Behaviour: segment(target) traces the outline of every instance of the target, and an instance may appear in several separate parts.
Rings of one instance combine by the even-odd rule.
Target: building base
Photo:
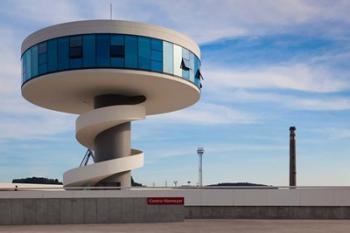
[[[350,219],[350,206],[185,206],[185,218],[188,219]]]
[[[108,223],[131,223],[164,222],[175,222],[184,220],[184,205],[149,205],[146,198],[27,198],[19,199],[0,199],[0,225],[19,225],[48,224],[85,224]]]

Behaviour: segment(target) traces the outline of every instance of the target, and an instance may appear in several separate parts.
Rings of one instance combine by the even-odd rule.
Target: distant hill
[[[57,179],[51,179],[43,177],[31,177],[26,178],[14,179],[13,178],[12,183],[21,183],[38,184],[55,184],[59,185],[63,184]]]
[[[59,185],[63,184],[57,179],[51,179],[43,177],[30,177],[26,178],[14,179],[13,178],[12,183],[21,183],[38,184],[55,184]],[[140,183],[138,183],[134,181],[133,177],[131,177],[131,183],[133,187],[140,187],[143,185]]]
[[[208,186],[267,186],[269,185],[259,184],[244,182],[236,182],[234,183],[222,183],[207,185]]]

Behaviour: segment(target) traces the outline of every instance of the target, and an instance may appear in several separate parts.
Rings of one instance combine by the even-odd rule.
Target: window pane
[[[46,53],[41,53],[43,54],[39,54],[38,59],[38,61],[39,65],[43,64],[47,64],[47,57]]]
[[[162,72],[163,70],[163,63],[159,61],[152,61],[151,64],[151,70],[153,71]]]
[[[111,45],[110,48],[110,55],[111,57],[115,57],[124,58],[124,46],[122,45]]]
[[[139,54],[138,64],[140,69],[150,70],[150,66],[151,50],[151,42],[149,38],[141,37],[139,37],[138,40],[138,56]]]
[[[152,49],[153,50],[162,51],[163,49],[163,44],[161,40],[156,39],[152,39],[151,45]]]
[[[194,64],[194,68],[195,80],[195,84],[198,88],[200,85],[200,78],[198,74],[200,74],[199,70],[200,66],[200,62],[198,58],[195,55]]]
[[[150,54],[151,48],[150,39],[148,38],[143,37],[139,37],[138,40],[138,47],[139,57],[141,57],[150,58]]]
[[[151,55],[151,59],[157,61],[162,61],[162,51],[152,50]]]
[[[139,57],[138,62],[138,66],[139,64],[138,68],[141,69],[146,70],[150,70],[150,59],[145,58],[141,57]]]
[[[122,35],[111,35],[111,48],[110,52],[111,56],[111,66],[113,67],[117,67],[119,68],[124,67],[125,48],[124,47],[124,36]]]
[[[174,45],[174,50],[173,55],[174,61],[173,59],[174,69],[174,75],[176,75],[182,77],[182,71],[181,67],[182,57],[182,48],[180,46],[176,45]]]
[[[38,52],[39,54],[46,53],[47,49],[46,44],[46,42],[39,44],[38,47]]]
[[[137,62],[138,58],[137,53],[137,37],[133,36],[125,36],[125,67],[128,68],[137,68]]]
[[[21,58],[21,62],[22,76],[22,83],[26,82],[25,81],[25,70],[24,63],[25,65],[24,53]]]
[[[69,44],[70,42],[69,46],[72,47],[78,47],[82,46],[82,36],[72,36],[71,38],[70,36]]]
[[[77,68],[81,67],[82,63],[81,59],[83,55],[82,40],[82,36],[71,36],[73,37],[69,37],[69,50],[70,64],[70,68]]]
[[[171,74],[173,74],[173,44],[168,42],[163,41],[163,72]]]
[[[71,59],[82,58],[82,47],[70,47],[69,50],[69,56]]]
[[[47,64],[45,63],[38,66],[38,71],[39,75],[47,73]]]
[[[23,53],[21,57],[21,70],[22,84],[25,80],[25,53]]]
[[[181,64],[181,68],[186,71],[188,71],[190,69],[189,60],[187,60],[183,58]]]
[[[93,35],[85,35],[83,38],[83,66],[86,67],[94,67],[96,66],[95,51],[95,36]]]
[[[184,48],[182,48],[182,59],[183,57],[181,65],[182,71],[182,77],[186,79],[189,79],[190,73],[190,54],[189,50],[188,50]]]
[[[38,73],[39,75],[43,74],[47,72],[47,46],[46,42],[44,42],[38,45],[38,65],[39,65],[38,69]]]
[[[31,51],[30,48],[27,52],[26,68],[27,70],[27,77],[29,80],[32,76],[31,69]]]
[[[82,59],[80,58],[76,58],[74,59],[70,59],[70,68],[73,69],[81,68],[82,66]]]
[[[99,67],[108,67],[110,64],[110,56],[109,52],[110,46],[110,36],[105,34],[101,34],[96,36],[96,49],[97,55],[96,53],[97,65]]]
[[[68,38],[62,38],[58,39],[58,70],[64,70],[68,69],[69,65],[69,42]]]
[[[197,57],[194,57],[194,68],[195,80],[197,77],[196,76],[199,66],[198,60]]]
[[[190,58],[189,62],[190,68],[189,74],[190,72],[189,78],[193,83],[194,81],[194,75],[195,77],[194,68],[194,54],[192,53],[190,53]]]
[[[38,48],[39,47],[35,46],[31,48],[31,68],[32,76],[37,76],[38,74]]]
[[[111,35],[111,45],[124,45],[124,36],[120,35]]]
[[[188,50],[184,48],[182,48],[182,57],[185,59],[189,60],[190,58],[190,54],[189,50]]]
[[[112,57],[111,60],[111,66],[114,67],[124,67],[124,58]]]
[[[57,70],[57,40],[50,40],[47,45],[48,61],[48,68],[47,66],[48,72],[52,72]]]
[[[25,52],[24,57],[24,77],[25,81],[31,78],[32,77],[31,72],[31,50],[29,49]]]
[[[186,79],[189,79],[190,74],[190,70],[186,68],[187,69],[183,69],[182,72],[182,77]]]

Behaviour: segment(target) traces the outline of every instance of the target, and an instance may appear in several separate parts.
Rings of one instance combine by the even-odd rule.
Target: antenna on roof
[[[113,10],[112,6],[112,2],[110,2],[110,18],[112,21],[112,8]]]

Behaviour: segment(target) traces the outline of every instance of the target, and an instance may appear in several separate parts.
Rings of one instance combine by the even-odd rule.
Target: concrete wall
[[[82,224],[105,223],[151,222],[164,222],[183,221],[184,217],[184,205],[147,205],[147,198],[28,198],[22,199],[12,198],[10,199],[0,199],[0,225],[21,224]]]
[[[280,189],[216,189],[194,190],[184,190],[182,193],[185,198],[185,206],[350,206],[350,189],[347,187],[332,187],[328,188],[323,188]]]
[[[107,198],[118,197],[122,198],[129,197],[185,197],[185,206],[350,206],[350,187],[325,187],[323,188],[277,189],[168,189],[159,189],[145,188],[139,189],[135,188],[131,190],[115,190],[61,191],[27,191],[23,192],[19,191],[15,192],[11,191],[0,191],[0,199],[5,198],[73,198]]]
[[[188,219],[350,219],[350,207],[346,206],[342,207],[338,206],[291,206],[186,206],[185,209],[185,218]]]
[[[312,188],[282,189],[169,189],[135,188],[131,190],[105,190],[54,191],[0,191],[0,224],[20,224],[81,223],[126,222],[146,222],[177,221],[185,218],[271,218],[300,219],[350,219],[350,187],[318,187]],[[146,197],[185,197],[185,206],[149,206],[145,204]]]

